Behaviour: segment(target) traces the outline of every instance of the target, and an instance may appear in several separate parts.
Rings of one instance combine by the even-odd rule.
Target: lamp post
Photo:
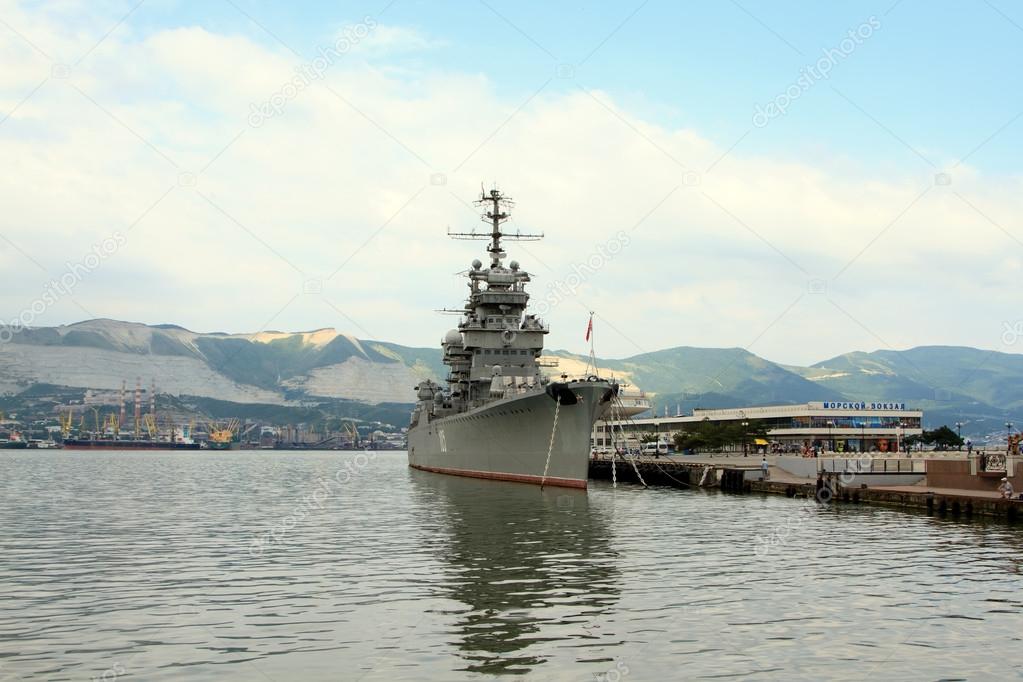
[[[827,422],[828,430],[828,434],[829,448],[829,452],[835,452],[833,434],[832,430],[834,426],[834,421],[830,420]]]
[[[957,430],[957,435],[960,441],[958,445],[958,450],[961,451],[962,447],[962,442],[961,429],[963,425],[962,422],[958,422],[954,423]]]
[[[860,419],[860,423],[861,431],[860,450],[861,454],[866,452],[865,437],[865,420]]]
[[[897,438],[896,449],[897,453],[902,453],[902,435],[905,424],[901,421],[897,423],[897,433],[896,431]]]
[[[749,425],[749,421],[743,420],[741,424],[743,428],[743,447],[744,457],[748,457],[747,442],[747,429]]]
[[[1007,422],[1005,425],[1007,429],[1007,454],[1011,454],[1011,434],[1013,426],[1012,422]]]

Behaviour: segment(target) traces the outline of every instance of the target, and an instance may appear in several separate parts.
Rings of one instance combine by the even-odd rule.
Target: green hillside
[[[808,369],[846,375],[821,380],[822,384],[835,386],[844,393],[870,389],[880,385],[890,385],[893,390],[912,391],[912,398],[931,399],[940,401],[969,398],[1010,410],[1023,409],[1023,355],[1009,354],[964,347],[929,346],[900,351],[881,350],[870,353],[851,353],[819,363]]]
[[[927,346],[901,351],[882,350],[869,353],[854,352],[823,361],[808,368],[791,368],[797,372],[852,399],[905,400],[925,410],[925,420],[932,425],[965,422],[965,431],[976,434],[1000,431],[1006,421],[1018,422],[1023,416],[1023,355],[1009,354],[966,347]]]
[[[670,405],[672,411],[676,404],[683,403],[687,406],[716,407],[802,402],[838,398],[842,395],[827,387],[822,387],[792,371],[739,348],[717,349],[678,347],[638,355],[622,360],[598,359],[598,366],[630,373],[636,385],[648,392],[656,393],[655,403]],[[553,354],[585,361],[585,357],[559,351]]]
[[[925,410],[925,424],[930,427],[963,422],[963,433],[980,435],[1000,432],[1008,420],[1023,426],[1023,356],[961,347],[932,346],[899,351],[852,352],[808,367],[778,365],[741,349],[715,349],[680,347],[647,353],[620,360],[598,359],[599,366],[631,373],[638,387],[655,394],[653,401],[655,413],[689,412],[695,408],[719,408],[807,402],[837,399],[902,401]],[[558,350],[552,354],[585,362],[585,357]]]
[[[808,402],[834,399],[903,401],[925,410],[925,424],[930,427],[963,421],[965,434],[999,433],[1007,420],[1023,426],[1023,355],[948,346],[929,346],[900,351],[851,352],[805,367],[779,365],[740,348],[718,349],[681,346],[619,359],[598,359],[598,366],[631,376],[633,384],[653,395],[656,412],[713,408]],[[294,402],[309,399],[305,382],[327,370],[341,383],[333,395],[356,402],[381,385],[412,385],[421,377],[442,378],[447,374],[439,347],[408,347],[381,340],[360,340],[332,330],[254,335],[192,332],[176,325],[151,325],[98,319],[57,328],[24,329],[13,335],[12,344],[41,347],[36,371],[47,378],[35,381],[41,385],[62,378],[45,372],[54,362],[53,347],[68,348],[68,368],[86,367],[94,373],[109,372],[120,383],[123,361],[115,354],[176,356],[198,361],[188,367],[206,367],[238,384],[273,392]],[[407,403],[386,402],[404,398],[407,392],[393,392],[381,409],[393,420],[407,410]],[[11,365],[8,372],[19,377],[16,385],[27,389],[34,382],[21,365]],[[563,351],[547,353],[583,364],[587,357]],[[206,398],[221,399],[220,393]]]

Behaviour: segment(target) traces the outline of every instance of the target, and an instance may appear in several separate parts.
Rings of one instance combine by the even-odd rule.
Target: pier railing
[[[871,473],[926,473],[926,460],[922,458],[896,457],[841,457],[799,458],[795,455],[783,455],[780,457],[797,458],[807,464],[808,471],[839,473],[848,472],[864,474]],[[662,454],[658,457],[652,453],[643,453],[634,448],[629,454],[644,459],[656,459],[694,464],[711,464],[715,466],[744,465],[748,468],[758,468],[761,455],[745,457],[740,453],[701,453],[695,456],[688,456],[678,453]],[[615,457],[611,452],[596,452],[591,454],[591,458],[598,461],[609,461]],[[771,454],[766,456],[770,463],[774,466],[779,456]]]
[[[982,472],[1006,472],[1007,469],[1006,454],[984,454],[977,456],[978,464],[978,470]]]
[[[849,458],[827,457],[818,459],[818,471],[838,473],[848,472],[865,474],[894,473],[925,473],[926,467],[925,461],[921,459],[899,458],[887,457],[883,458],[875,457]]]

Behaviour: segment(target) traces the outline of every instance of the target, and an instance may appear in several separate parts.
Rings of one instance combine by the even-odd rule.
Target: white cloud
[[[371,49],[352,53],[257,129],[247,123],[250,106],[269,97],[294,75],[297,59],[244,38],[187,26],[138,37],[128,27],[113,34],[65,80],[51,79],[0,127],[0,154],[7,164],[0,186],[4,236],[42,264],[48,276],[7,243],[0,243],[5,319],[15,316],[63,266],[116,229],[124,230],[167,194],[128,234],[128,244],[76,289],[77,301],[96,316],[179,323],[198,330],[309,329],[330,326],[412,345],[432,346],[452,321],[431,311],[458,305],[466,292],[455,274],[481,253],[482,243],[448,242],[443,232],[479,224],[463,202],[472,202],[481,182],[498,181],[518,202],[513,227],[548,233],[545,242],[509,246],[509,253],[537,276],[532,291],[538,296],[616,231],[636,227],[631,244],[579,290],[579,300],[555,307],[548,346],[580,350],[587,309],[595,309],[619,331],[598,327],[598,353],[618,356],[675,345],[743,346],[779,362],[810,362],[853,349],[949,342],[998,347],[1002,319],[1015,319],[1021,247],[991,222],[1020,238],[1021,178],[989,178],[964,165],[952,170],[952,186],[935,186],[931,169],[868,176],[839,159],[809,163],[745,156],[688,129],[668,130],[631,116],[628,105],[597,91],[541,92],[519,109],[526,96],[508,97],[479,74],[409,70],[397,74],[372,68],[373,52],[430,48],[436,42],[407,27],[379,26]],[[7,112],[50,72],[48,63],[15,36],[0,31],[0,54],[13,60],[0,79],[0,104]],[[32,38],[65,56],[92,43],[55,17],[18,12]],[[85,317],[81,308],[62,300],[36,322],[55,325]],[[339,274],[324,282],[324,294],[343,315],[314,295],[301,295],[304,280],[328,277],[344,262]],[[824,295],[808,292],[810,279],[829,280],[855,258]],[[447,185],[430,184],[437,172],[446,175]]]
[[[366,39],[358,43],[355,49],[358,52],[369,52],[377,54],[396,54],[406,52],[437,49],[445,46],[445,42],[431,37],[412,27],[381,24],[376,24]],[[344,28],[340,33],[344,36]]]

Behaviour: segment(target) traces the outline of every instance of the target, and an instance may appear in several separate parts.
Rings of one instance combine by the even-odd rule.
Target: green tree
[[[937,448],[943,449],[953,447],[963,446],[964,440],[960,437],[946,424],[936,429],[928,431],[924,430],[919,440],[929,445],[933,445]]]
[[[749,420],[747,426],[743,427],[741,421],[713,421],[705,420],[686,425],[682,430],[674,434],[673,437],[677,450],[699,450],[703,449],[716,450],[735,445],[746,443],[752,445],[754,439],[767,437],[767,429],[765,423],[761,420]]]

